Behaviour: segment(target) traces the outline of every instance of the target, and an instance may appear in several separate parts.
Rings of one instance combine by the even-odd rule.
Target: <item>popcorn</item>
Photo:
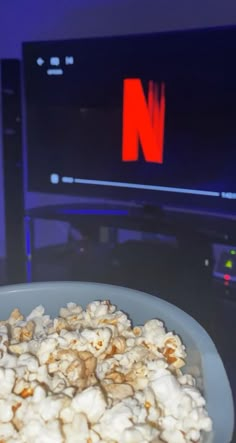
[[[60,429],[60,425],[59,421],[55,420],[47,423],[40,420],[41,419],[36,420],[37,419],[27,422],[21,432],[22,436],[26,442],[43,443],[63,443],[64,439]]]
[[[6,368],[15,368],[17,360],[17,358],[13,355],[12,355],[7,352],[2,352],[2,358],[0,360],[1,367],[2,366]]]
[[[10,423],[1,423],[0,421],[0,438],[2,442],[8,441],[8,439],[15,436],[16,435],[15,432],[14,426]]]
[[[6,368],[0,366],[0,387],[1,385],[0,394],[0,398],[7,398],[8,395],[12,392],[15,382],[15,373],[13,369],[10,369]]]
[[[145,360],[141,362],[133,363],[132,368],[132,370],[127,373],[126,376],[126,381],[130,383],[136,391],[138,390],[142,390],[146,388],[148,384],[148,370],[146,365],[145,364]]]
[[[60,311],[60,317],[65,318],[73,316],[73,315],[77,317],[78,318],[82,318],[82,315],[83,311],[82,307],[77,305],[74,303],[68,303],[66,308],[61,308]]]
[[[37,410],[40,416],[44,421],[45,422],[54,421],[54,420],[59,418],[59,414],[61,409],[62,409],[66,400],[66,398],[64,401],[63,397],[55,396],[49,396],[43,399],[38,403]]]
[[[96,386],[97,387],[91,387],[78,394],[73,398],[72,403],[72,407],[78,412],[84,413],[87,417],[90,423],[96,423],[104,413],[106,409],[106,401],[102,391],[100,387]]]
[[[121,441],[121,437],[124,430],[132,427],[132,419],[133,417],[132,410],[125,405],[121,402],[109,409],[105,410],[98,424],[94,426],[95,431],[101,436],[103,440],[107,441],[111,440],[112,441]]]
[[[121,354],[125,352],[126,348],[127,347],[125,338],[121,336],[117,336],[112,340],[108,349],[107,352],[108,355]]]
[[[7,326],[3,325],[1,325],[0,328],[0,346],[1,356],[5,350],[6,351],[9,338],[8,335],[8,331]]]
[[[41,342],[38,350],[37,355],[41,365],[46,364],[49,359],[51,353],[56,349],[57,345],[57,339],[53,337],[49,337],[47,338]]]
[[[37,306],[35,309],[34,308],[31,312],[26,318],[26,321],[34,320],[38,318],[39,317],[43,317],[45,310],[43,306],[41,305]]]
[[[186,441],[186,440],[183,434],[180,430],[174,430],[168,431],[170,430],[165,430],[161,433],[161,437],[163,441],[170,443],[185,443]]]
[[[146,443],[150,442],[154,443],[160,441],[159,439],[157,440],[158,436],[160,435],[158,430],[153,427],[152,427],[145,425],[136,425],[129,429],[130,428],[124,430],[122,437],[122,441],[125,443]]]
[[[25,354],[21,354],[17,360],[16,367],[25,366],[29,371],[30,372],[37,372],[39,365],[39,363],[36,357],[35,357],[29,353],[23,353]]]
[[[113,402],[118,402],[128,397],[132,397],[134,393],[133,387],[126,383],[122,384],[116,383],[111,383],[109,384],[104,384],[103,386],[108,396],[110,396],[112,398]]]
[[[159,342],[160,338],[164,336],[166,332],[164,326],[163,322],[160,321],[156,319],[152,319],[152,320],[147,321],[142,329],[143,329],[143,335],[146,339],[147,337],[147,341],[154,344]]]
[[[167,332],[162,321],[156,319],[150,320],[142,326],[132,326],[129,317],[108,301],[93,301],[84,309],[74,303],[68,303],[66,307],[61,308],[59,317],[52,319],[46,314],[43,306],[38,306],[25,318],[16,307],[7,320],[0,321],[0,442],[5,443],[82,443],[201,443],[202,431],[209,432],[212,428],[212,423],[205,408],[205,401],[196,386],[196,382],[192,375],[182,373],[181,368],[185,365],[186,351],[179,337],[171,332]]]
[[[181,387],[176,378],[171,373],[162,376],[158,377],[151,381],[150,385],[154,392],[157,400],[162,406],[168,408],[172,408],[176,403],[179,404],[180,398],[182,394]]]
[[[16,325],[23,321],[24,319],[23,315],[20,312],[18,308],[17,308],[12,311],[10,316],[7,322],[10,326]]]
[[[93,443],[97,443],[101,442],[100,438],[97,433],[90,429],[89,428],[86,416],[84,414],[80,413],[76,415],[75,415],[72,422],[68,424],[63,425],[63,432],[66,438],[66,442],[69,443],[74,443],[75,441],[75,435],[76,437],[76,442],[81,443],[86,442]]]
[[[6,404],[5,400],[1,399],[0,400],[0,412],[1,422],[4,423],[10,422],[13,418],[14,413],[13,412],[11,403]]]
[[[111,338],[111,332],[109,328],[99,328],[95,329],[85,329],[80,333],[81,346],[79,346],[80,350],[87,350],[91,352],[95,357],[97,357],[102,354],[106,351],[109,345]]]

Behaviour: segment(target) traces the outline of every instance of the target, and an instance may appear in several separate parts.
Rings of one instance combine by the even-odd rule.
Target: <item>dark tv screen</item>
[[[236,45],[236,29],[230,28],[119,37],[97,38],[50,42],[24,43],[23,49],[24,85],[26,105],[27,163],[28,190],[44,192],[132,201],[224,212],[236,212],[236,65],[235,61]]]

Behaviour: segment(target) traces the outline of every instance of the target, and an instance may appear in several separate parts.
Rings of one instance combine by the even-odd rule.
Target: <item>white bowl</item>
[[[60,307],[64,306],[67,302],[75,302],[84,306],[94,300],[109,300],[128,314],[135,324],[142,324],[149,319],[156,318],[163,320],[167,328],[179,334],[187,348],[188,357],[186,370],[196,375],[201,386],[207,403],[207,409],[213,421],[213,433],[204,436],[204,443],[231,443],[234,426],[234,411],[232,395],[228,379],[223,364],[215,346],[208,334],[193,318],[178,308],[156,297],[141,292],[120,287],[100,284],[89,283],[57,282],[55,283],[37,283],[22,285],[8,286],[0,288],[0,319],[5,319],[16,306],[25,314],[29,313],[32,309],[41,303],[46,309],[47,313],[53,316],[57,315]]]

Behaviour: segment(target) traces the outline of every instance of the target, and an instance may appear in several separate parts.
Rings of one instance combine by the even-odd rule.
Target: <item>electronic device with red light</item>
[[[219,259],[216,264],[216,266],[214,272],[214,277],[224,281],[226,285],[236,282],[236,249],[229,248],[229,249],[222,252]]]

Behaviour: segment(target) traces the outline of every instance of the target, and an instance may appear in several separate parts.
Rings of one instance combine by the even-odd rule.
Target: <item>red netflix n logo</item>
[[[127,162],[133,162],[138,160],[139,154],[139,142],[140,142],[145,161],[156,163],[163,163],[164,128],[165,124],[165,90],[163,82],[160,86],[150,80],[148,84],[148,96],[146,100],[141,81],[140,79],[124,79],[123,112],[123,128],[122,151],[122,161]]]

